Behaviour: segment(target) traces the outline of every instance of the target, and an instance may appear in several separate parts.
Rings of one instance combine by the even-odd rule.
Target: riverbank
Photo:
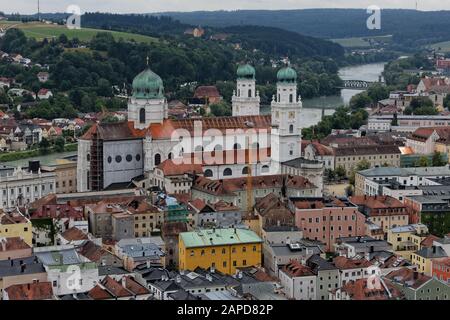
[[[15,162],[22,160],[26,161],[31,160],[37,157],[42,157],[59,154],[62,152],[57,152],[52,146],[48,152],[44,153],[39,149],[11,152],[0,154],[0,162],[10,165],[10,163]],[[71,144],[65,144],[63,153],[72,153],[77,151],[77,143],[73,143]]]

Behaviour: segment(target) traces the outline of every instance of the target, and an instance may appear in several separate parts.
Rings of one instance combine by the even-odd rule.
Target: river
[[[340,95],[318,97],[310,99],[303,99],[303,107],[301,121],[302,127],[309,127],[318,123],[321,119],[322,113],[322,109],[326,109],[324,111],[325,115],[331,115],[337,107],[344,105],[348,105],[353,96],[361,92],[361,90],[356,90],[342,89]],[[342,68],[339,71],[339,76],[344,80],[361,80],[374,82],[379,80],[379,76],[383,73],[385,63],[376,63],[372,64],[367,64]],[[270,107],[262,107],[261,113],[270,113]]]

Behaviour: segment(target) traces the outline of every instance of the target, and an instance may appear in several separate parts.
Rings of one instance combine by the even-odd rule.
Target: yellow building
[[[0,238],[20,237],[30,246],[32,246],[32,225],[30,221],[22,215],[16,212],[10,213],[4,213],[0,211]]]
[[[191,232],[180,233],[179,238],[179,270],[195,270],[198,266],[205,269],[212,268],[226,274],[235,274],[237,268],[256,266],[261,266],[262,239],[254,232],[246,229],[229,228],[225,229],[208,229]]]
[[[134,229],[135,237],[149,237],[156,229],[160,230],[162,225],[164,221],[164,212],[146,201],[141,201],[136,208],[129,208],[129,211],[133,214],[134,218]]]
[[[448,256],[447,255],[443,248],[438,246],[433,246],[431,247],[425,247],[417,251],[412,254],[412,258],[411,260],[412,264],[417,266],[417,271],[425,274],[432,277],[432,263],[433,259],[443,258]]]
[[[412,254],[416,251],[422,249],[421,243],[428,235],[428,229],[426,225],[422,224],[413,224],[409,225],[401,226],[389,229],[387,233],[387,241],[391,244],[395,254],[402,256],[403,258],[412,261]]]

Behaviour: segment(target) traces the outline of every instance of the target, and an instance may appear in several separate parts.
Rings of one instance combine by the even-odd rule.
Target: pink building
[[[303,230],[304,238],[320,241],[325,244],[325,250],[333,253],[335,240],[340,237],[357,236],[361,236],[365,235],[365,216],[358,210],[356,206],[345,200],[341,200],[336,198],[309,198],[299,199],[292,200],[295,208],[295,225]]]

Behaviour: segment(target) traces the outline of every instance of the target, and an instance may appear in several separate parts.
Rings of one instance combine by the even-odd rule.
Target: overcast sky
[[[86,11],[92,12],[93,11],[123,13],[140,13],[170,11],[224,10],[251,9],[294,9],[317,8],[366,8],[371,5],[377,5],[382,8],[402,8],[415,9],[416,0],[224,0],[109,0],[40,0],[41,12],[64,12],[69,5],[78,5],[84,13]],[[0,0],[0,11],[4,11],[8,13],[17,12],[28,14],[37,12],[37,0]],[[450,10],[450,0],[417,0],[419,10]]]

